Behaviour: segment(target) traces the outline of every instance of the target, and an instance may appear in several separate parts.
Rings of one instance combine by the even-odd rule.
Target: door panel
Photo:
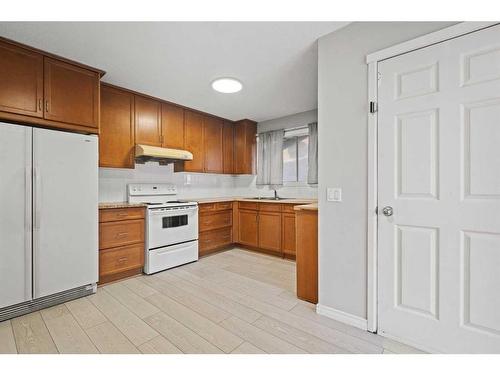
[[[223,121],[210,117],[205,117],[203,121],[203,130],[204,152],[205,159],[204,170],[205,172],[214,173],[223,173]]]
[[[258,211],[248,211],[240,209],[238,213],[239,222],[238,227],[239,232],[238,235],[239,239],[239,243],[254,247],[258,246]]]
[[[259,248],[270,250],[278,252],[281,252],[281,212],[266,212],[260,211],[259,214],[258,226],[259,236]]]
[[[203,116],[194,112],[185,110],[185,148],[193,154],[193,160],[184,162],[185,171],[198,172],[204,172],[204,161],[203,122]]]
[[[45,57],[44,60],[44,95],[45,99],[44,116],[45,119],[94,128],[98,128],[99,124],[99,74],[95,72],[89,71],[71,64]]]
[[[255,122],[248,120],[242,120],[235,123],[234,128],[234,174],[256,174],[256,134],[257,128]]]
[[[97,282],[98,278],[98,162],[97,137],[34,128],[33,142],[34,172],[34,190],[33,194],[34,208],[34,254],[34,297],[38,298],[73,288]]]
[[[429,350],[456,353],[500,353],[500,279],[498,271],[500,264],[500,143],[500,67],[498,57],[500,53],[500,27],[497,26],[379,62],[378,167],[378,185],[379,225],[378,229],[379,333]],[[393,208],[393,216],[384,216],[383,209],[386,205]]]
[[[294,213],[282,213],[282,247],[283,253],[293,257],[296,255],[296,218]]]
[[[162,103],[161,111],[162,115],[161,126],[162,124],[163,147],[178,149],[184,149],[184,110],[183,108],[165,103]]]
[[[130,93],[106,86],[101,86],[101,118],[99,140],[99,166],[103,167],[126,168],[134,168],[134,96]]]
[[[135,95],[135,143],[160,147],[161,145],[161,103],[155,100]]]
[[[43,56],[5,42],[0,42],[0,111],[2,111],[37,117],[43,117]]]
[[[32,296],[31,283],[31,262],[32,258],[31,245],[31,152],[32,128],[23,126],[0,123],[0,138],[2,142],[0,150],[0,262],[0,308],[30,300]]]
[[[224,121],[223,130],[223,173],[228,174],[234,174],[234,126],[231,122]]]

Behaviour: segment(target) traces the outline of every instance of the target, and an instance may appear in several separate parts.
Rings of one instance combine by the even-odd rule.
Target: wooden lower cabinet
[[[232,202],[215,202],[213,203],[199,204],[199,255],[200,257],[219,250],[232,244],[233,242],[232,230],[233,220],[233,209]]]
[[[232,242],[232,231],[231,227],[227,227],[229,228],[224,228],[200,233],[199,238],[199,255],[202,256],[225,247],[229,246]]]
[[[294,213],[282,213],[282,229],[281,233],[282,237],[282,248],[283,256],[291,259],[295,259],[296,255],[296,217]]]
[[[295,204],[246,201],[231,202],[227,201],[220,202],[199,203],[199,255],[203,256],[233,244],[238,244],[253,250],[284,257],[293,260],[296,256],[296,220],[294,208]]]
[[[244,245],[255,247],[259,246],[258,245],[258,211],[254,211],[250,210],[240,209],[238,213],[238,227],[239,231],[238,238],[238,242]]]
[[[260,211],[258,218],[258,247],[262,249],[269,250],[274,252],[281,253],[281,218],[282,214],[279,212],[270,212]]]
[[[99,281],[101,284],[105,280],[111,281],[122,277],[123,273],[132,271],[135,273],[141,273],[136,270],[142,270],[144,263],[144,245],[140,243],[132,245],[115,248],[103,249],[99,252]]]
[[[101,284],[142,273],[144,263],[145,241],[145,208],[111,208],[109,209],[100,209],[99,214],[99,284]]]
[[[302,210],[296,211],[296,225],[297,229],[296,238],[296,247],[297,293],[298,298],[314,303],[318,303],[318,211]]]

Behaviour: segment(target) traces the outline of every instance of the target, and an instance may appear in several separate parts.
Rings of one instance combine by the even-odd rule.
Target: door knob
[[[385,206],[387,207],[384,207],[382,211],[385,216],[389,216],[388,217],[393,215],[393,208],[389,206]]]

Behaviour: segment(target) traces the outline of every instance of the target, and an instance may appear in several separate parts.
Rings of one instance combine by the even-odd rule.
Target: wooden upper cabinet
[[[178,106],[162,103],[161,110],[161,115],[162,137],[163,138],[162,147],[178,149],[184,149],[184,109]]]
[[[12,44],[0,41],[0,111],[8,112],[18,114],[39,117],[43,117],[43,55],[16,46]]]
[[[101,114],[99,144],[99,166],[104,167],[127,168],[134,168],[134,95],[126,91],[104,85],[101,88]]]
[[[223,130],[223,174],[234,174],[234,125],[228,121],[224,121]]]
[[[223,121],[213,117],[204,116],[203,125],[204,153],[205,160],[204,163],[204,171],[208,173],[223,173]]]
[[[193,161],[184,161],[184,170],[194,172],[204,172],[204,153],[203,130],[203,120],[204,116],[198,113],[186,110],[185,113],[185,125],[184,129],[185,133],[185,148],[193,154]]]
[[[160,147],[162,145],[161,138],[161,103],[155,100],[137,95],[135,95],[135,144],[141,144]]]
[[[256,134],[257,126],[256,122],[249,120],[242,120],[235,123],[234,130],[234,174],[256,174]]]
[[[85,69],[69,63],[47,57],[44,57],[44,96],[45,102],[44,111],[45,109],[44,118],[50,120],[70,124],[93,128],[99,128],[99,73]]]

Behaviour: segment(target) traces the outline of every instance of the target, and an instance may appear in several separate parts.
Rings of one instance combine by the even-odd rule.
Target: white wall
[[[369,53],[429,33],[453,24],[440,22],[362,22],[350,24],[346,27],[319,39],[318,125],[319,129],[319,261],[319,304],[366,319],[366,300],[367,284],[366,271],[367,245],[366,240],[367,218],[367,97],[367,67],[364,57]],[[343,191],[343,203],[326,202],[326,187],[341,187]]]
[[[257,125],[257,132],[260,133],[268,131],[298,127],[305,126],[310,123],[317,121],[318,115],[317,109],[313,109],[313,110],[302,112],[287,116],[269,120],[260,122]]]
[[[177,186],[179,198],[197,198],[230,196],[234,196],[234,177],[227,175],[206,174],[194,173],[173,173],[173,165],[159,166],[158,163],[151,162],[143,165],[137,164],[135,169],[127,169],[99,168],[99,202],[119,202],[127,200],[127,196],[126,187],[128,183],[172,183]]]

